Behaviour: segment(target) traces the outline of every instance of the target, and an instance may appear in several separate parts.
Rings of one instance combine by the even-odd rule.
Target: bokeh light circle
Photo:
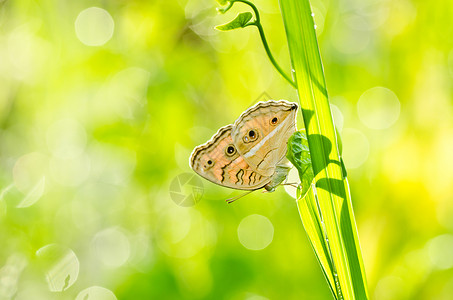
[[[108,42],[111,38],[113,34],[114,30],[114,21],[110,14],[105,10],[101,8],[95,7],[90,7],[80,12],[76,19],[75,24],[75,31],[78,38],[82,43],[88,46],[101,46]]]
[[[37,152],[33,152],[24,155],[18,158],[15,163],[12,171],[14,184],[17,189],[23,193],[27,194],[34,189],[39,182],[44,178],[47,171],[49,162],[48,157],[41,153]]]
[[[105,288],[98,286],[92,286],[82,291],[77,295],[76,300],[88,300],[92,299],[99,300],[117,300],[117,299],[113,292]]]
[[[86,145],[87,139],[86,133],[84,128],[78,121],[74,119],[69,118],[67,119],[62,119],[57,121],[50,126],[47,131],[47,144],[52,154],[59,158],[64,159],[76,158],[78,156],[84,151]]]
[[[268,300],[270,299],[259,295],[253,294],[251,294],[247,296],[246,300]]]
[[[380,300],[403,299],[407,299],[406,297],[407,287],[404,281],[400,277],[394,276],[388,276],[383,278],[378,282],[376,286],[374,295],[374,299]]]
[[[343,128],[344,122],[344,117],[341,111],[337,105],[331,104],[330,106],[333,119],[334,119],[334,123],[337,129],[341,132]]]
[[[80,185],[88,179],[90,174],[91,168],[91,161],[88,155],[83,155],[75,159],[59,159],[55,157],[50,160],[49,166],[50,172],[54,181],[63,186],[75,187]]]
[[[36,203],[42,196],[44,193],[46,184],[46,180],[43,176],[36,184],[25,196],[16,206],[18,208],[24,208],[29,207]]]
[[[453,267],[453,258],[452,254],[453,244],[453,235],[449,234],[443,234],[445,235],[440,235],[434,238],[427,243],[428,248],[428,252],[430,260],[433,266],[439,269],[449,269]]]
[[[77,279],[79,272],[79,260],[73,251],[68,247],[56,244],[49,244],[37,250],[36,255],[37,256],[42,269],[45,274],[45,278],[48,285],[49,290],[53,292],[60,292],[65,290],[74,284]]]
[[[448,64],[450,76],[453,78],[453,51],[452,49],[449,53],[448,58]]]
[[[119,228],[113,227],[104,230],[96,234],[93,240],[92,244],[95,252],[99,260],[107,266],[112,267],[118,267],[126,263],[129,258],[131,252],[129,239]]]
[[[336,50],[344,54],[350,55],[354,55],[358,54],[362,52],[369,46],[371,39],[369,32],[352,29],[348,28],[344,22],[341,22],[335,26],[334,26],[330,32],[330,39],[332,44]]]
[[[237,230],[239,240],[242,245],[246,248],[250,250],[260,250],[264,249],[272,242],[274,233],[274,228],[271,222],[267,217],[260,215],[256,214],[252,214],[244,218],[240,223]]]
[[[360,131],[356,129],[350,128],[345,128],[341,133],[343,148],[343,157],[346,167],[352,169],[360,167],[367,159],[369,155],[370,147],[369,142],[366,136]]]
[[[387,88],[383,87],[374,87],[364,92],[360,97],[357,104],[358,115],[362,123],[369,128],[379,130],[386,129],[393,125],[397,121],[400,114],[400,102],[394,92]]]
[[[13,169],[14,186],[25,195],[15,207],[22,208],[29,207],[37,202],[42,197],[45,192],[46,186],[46,175],[48,160],[46,156],[40,153],[34,152],[20,157],[15,163]],[[1,195],[3,195],[9,190],[6,188],[2,190]]]
[[[295,168],[290,169],[289,173],[288,173],[286,182],[289,183],[295,183],[296,187],[299,183],[300,185],[300,180],[298,172],[296,168],[294,167]],[[297,198],[297,189],[292,185],[283,185],[284,189],[288,195],[295,199]]]
[[[172,257],[183,258],[190,258],[204,249],[207,249],[216,243],[217,237],[215,229],[209,220],[207,220],[198,210],[190,210],[178,206],[172,205],[170,209],[166,213],[162,211],[156,229],[156,238],[157,246],[166,254]]]
[[[9,257],[4,265],[0,267],[0,299],[17,299],[15,296],[18,291],[19,280],[23,270],[24,270],[28,263],[26,257],[22,254],[18,254],[14,253]]]

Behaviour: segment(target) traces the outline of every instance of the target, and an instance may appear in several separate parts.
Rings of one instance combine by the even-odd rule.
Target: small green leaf
[[[233,30],[239,28],[243,28],[248,25],[248,23],[251,19],[253,14],[249,12],[239,13],[238,15],[235,19],[230,22],[226,24],[221,25],[214,27],[218,30],[223,31]]]
[[[313,180],[314,176],[308,144],[307,136],[306,135],[305,130],[295,132],[289,139],[288,142],[287,159],[297,168],[301,182],[301,186],[300,195],[304,195],[309,188]]]

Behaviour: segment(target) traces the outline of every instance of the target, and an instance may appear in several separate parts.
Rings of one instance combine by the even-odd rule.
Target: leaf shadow
[[[330,154],[332,150],[332,144],[330,140],[326,137],[322,135],[318,134],[309,134],[308,140],[314,141],[312,142],[317,146],[314,148],[320,149],[324,149],[323,153],[325,158],[321,161],[316,160],[316,161],[312,160],[313,168],[313,169],[315,176],[321,171],[323,170],[331,163],[335,164],[341,167],[343,165],[337,160],[333,160],[329,158]]]

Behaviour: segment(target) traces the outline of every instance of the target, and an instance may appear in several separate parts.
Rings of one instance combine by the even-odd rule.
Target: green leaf
[[[279,0],[287,38],[291,61],[307,134],[313,171],[315,175],[312,187],[304,197],[298,199],[298,205],[301,218],[317,258],[320,263],[333,294],[336,299],[368,299],[368,294],[365,273],[348,183],[344,166],[341,157],[341,142],[336,132],[332,117],[317,38],[309,0]]]
[[[317,201],[316,189],[313,183],[305,194],[300,194],[298,189],[298,195],[297,204],[300,216],[305,230],[318,261],[322,268],[323,273],[326,278],[333,295],[334,295],[335,299],[339,299],[336,293],[335,283],[335,273],[326,232],[323,219],[321,215]]]
[[[298,187],[297,192],[297,204],[303,225],[315,254],[318,261],[327,280],[332,293],[336,296],[334,270],[332,263],[332,258],[329,251],[329,247],[326,232],[323,226],[323,220],[320,213],[317,201],[315,183],[306,133],[304,129],[296,132],[289,138],[287,156],[288,160],[297,168],[301,183]]]
[[[300,180],[301,180],[300,189],[300,194],[303,195],[307,192],[313,180],[314,176],[312,167],[311,163],[311,159],[308,145],[308,141],[306,135],[305,130],[300,130],[302,131],[297,131],[289,138],[288,143],[287,157],[290,162],[297,168]]]
[[[228,23],[214,27],[218,30],[222,31],[226,31],[233,30],[239,28],[243,28],[248,25],[248,23],[252,18],[252,13],[250,12],[239,13],[238,15],[235,19]]]

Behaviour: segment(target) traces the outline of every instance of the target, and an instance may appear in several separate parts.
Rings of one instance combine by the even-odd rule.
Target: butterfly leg
[[[288,185],[293,187],[296,188],[298,187],[299,183],[295,182],[293,183],[283,183],[280,185]]]
[[[229,204],[249,194],[254,191],[252,190],[252,191],[245,192],[245,193],[231,198],[224,200]]]

